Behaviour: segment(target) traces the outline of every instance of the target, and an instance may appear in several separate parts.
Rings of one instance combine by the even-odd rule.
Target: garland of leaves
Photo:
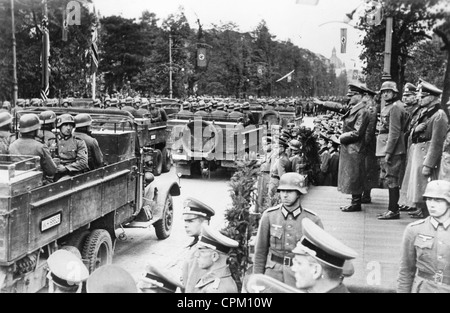
[[[242,282],[243,278],[246,273],[249,262],[249,251],[248,242],[252,234],[255,227],[255,222],[253,217],[250,213],[250,208],[256,203],[256,182],[260,173],[260,166],[256,160],[237,162],[237,169],[229,183],[230,188],[230,193],[232,200],[232,206],[226,210],[225,217],[227,226],[222,231],[225,235],[237,241],[240,245],[231,251],[228,261],[233,279],[237,282],[239,292],[242,288]]]

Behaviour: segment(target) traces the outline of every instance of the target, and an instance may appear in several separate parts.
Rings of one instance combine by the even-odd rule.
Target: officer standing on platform
[[[208,225],[210,221],[211,217],[215,215],[215,211],[209,206],[196,199],[189,197],[184,201],[183,206],[184,204],[183,216],[185,224],[185,230],[188,236],[193,237],[193,241],[185,248],[183,255],[182,273],[183,292],[190,293],[194,291],[194,287],[198,281],[203,272],[198,266],[195,259],[194,254],[196,250],[196,244],[198,243],[202,228],[203,225]]]
[[[304,235],[293,251],[294,255],[292,269],[295,273],[296,283],[296,287],[309,293],[350,293],[342,281],[344,274],[345,263],[357,257],[357,253],[326,232],[312,221],[305,218],[302,222],[302,227]]]
[[[302,220],[308,218],[312,220],[321,227],[323,227],[321,220],[316,214],[306,209],[301,206],[301,196],[307,193],[307,188],[305,185],[305,178],[301,175],[297,173],[286,173],[281,177],[278,189],[280,193],[282,204],[271,208],[264,212],[260,222],[256,240],[255,251],[254,274],[265,274],[291,286],[295,287],[295,278],[291,268],[293,255],[292,251],[302,236]]]
[[[161,267],[154,262],[149,262],[145,268],[145,272],[138,282],[137,287],[144,293],[175,293],[178,289],[182,289],[182,286],[179,280],[174,277],[171,272]]]
[[[72,251],[61,249],[54,252],[48,257],[47,263],[49,272],[47,276],[49,280],[49,293],[81,293],[83,283],[89,278],[89,271],[82,261],[80,252],[74,247]]]
[[[428,218],[409,224],[404,233],[402,254],[398,279],[397,293],[450,293],[450,182],[438,180],[436,181],[431,181],[427,186],[423,196],[426,202],[430,215]]]
[[[424,218],[428,216],[427,210],[422,196],[429,180],[437,179],[439,171],[440,160],[442,156],[443,147],[448,128],[448,119],[446,113],[441,109],[440,98],[442,91],[428,82],[422,81],[418,86],[421,97],[420,104],[423,109],[420,111],[420,115],[415,123],[411,128],[410,139],[412,143],[408,153],[408,162],[400,192],[401,199],[401,203],[405,204],[410,207],[415,207],[419,210],[410,214],[415,218]]]
[[[90,170],[94,170],[99,168],[103,166],[103,155],[97,140],[91,136],[91,131],[92,119],[89,114],[82,113],[75,116],[74,120],[75,120],[76,127],[74,135],[84,141],[87,147],[88,153],[88,165]]]
[[[194,254],[198,267],[204,271],[194,288],[194,293],[237,293],[238,289],[236,283],[232,277],[227,261],[230,250],[239,246],[238,242],[226,236],[215,230],[208,225],[203,225],[201,235],[196,252]]]
[[[288,140],[283,137],[279,137],[277,146],[275,150],[274,157],[271,162],[270,176],[269,185],[269,205],[275,205],[277,202],[276,192],[280,182],[280,177],[286,173],[292,172],[292,165],[286,152],[289,145]]]
[[[377,147],[376,156],[380,158],[381,171],[389,189],[389,203],[388,210],[384,213],[378,216],[378,220],[392,220],[400,218],[399,208],[400,188],[401,183],[400,179],[402,174],[403,165],[405,161],[406,147],[404,139],[404,132],[406,128],[406,123],[408,118],[402,102],[397,99],[398,91],[396,82],[391,81],[387,81],[382,84],[380,91],[382,96],[385,101],[385,105],[381,112],[379,128],[379,134],[377,138]]]
[[[56,181],[65,176],[74,176],[88,170],[88,154],[86,144],[83,140],[77,137],[73,136],[73,130],[75,126],[75,119],[69,114],[63,114],[57,118],[57,126],[61,132],[56,137],[56,142],[58,154],[58,158],[60,159],[60,163],[58,166],[58,170],[54,180]]]
[[[340,208],[342,212],[354,212],[361,211],[362,195],[364,191],[365,169],[365,156],[364,151],[366,130],[369,124],[369,113],[365,106],[364,102],[362,101],[365,90],[355,85],[350,84],[347,96],[350,99],[349,104],[350,110],[346,112],[343,118],[343,133],[339,138],[341,143],[340,154],[338,184],[338,191],[345,194],[351,194],[352,198],[351,205]]]

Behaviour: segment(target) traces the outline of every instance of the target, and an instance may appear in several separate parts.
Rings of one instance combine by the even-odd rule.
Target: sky
[[[139,18],[144,10],[152,11],[161,21],[171,14],[176,14],[182,6],[191,28],[197,28],[196,20],[199,18],[204,29],[210,28],[212,24],[217,24],[233,22],[238,26],[240,31],[246,32],[254,30],[261,21],[265,20],[270,32],[275,35],[277,40],[289,40],[298,46],[330,58],[334,47],[336,48],[338,57],[346,63],[348,69],[352,68],[358,62],[361,49],[357,44],[362,34],[352,27],[339,21],[343,21],[346,14],[352,11],[364,2],[361,0],[319,0],[317,5],[296,4],[296,0],[93,0],[94,6],[102,16],[119,15],[125,18]],[[347,28],[348,35],[347,40],[347,54],[340,54],[340,28]]]

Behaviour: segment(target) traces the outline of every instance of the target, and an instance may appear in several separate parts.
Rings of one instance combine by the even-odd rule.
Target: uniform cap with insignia
[[[70,114],[63,114],[57,118],[57,126],[58,128],[65,124],[72,124],[75,128],[75,122],[74,117]]]
[[[154,288],[158,288],[164,291],[171,293],[175,293],[178,288],[182,288],[181,282],[174,277],[171,272],[170,272],[154,262],[149,262],[145,268],[145,273],[139,284],[141,289]]]
[[[203,224],[200,238],[198,244],[198,248],[204,247],[218,251],[223,253],[228,254],[231,248],[235,248],[239,246],[238,242],[222,234],[218,231],[212,228],[211,226]]]
[[[328,233],[309,219],[306,218],[302,220],[303,235],[302,239],[298,242],[296,247],[292,252],[299,255],[308,255],[332,267],[340,269],[344,269],[345,261],[355,259],[358,255],[356,252]]]
[[[7,112],[1,112],[0,115],[0,127],[2,127],[6,125],[11,124],[13,119],[11,114]]]
[[[92,125],[92,119],[90,115],[85,113],[81,113],[81,114],[76,115],[74,119],[75,120],[76,128],[86,127]]]
[[[371,96],[372,96],[372,97],[377,95],[377,92],[372,90],[367,87],[363,86],[360,87],[365,91],[366,95],[367,94]]]
[[[403,97],[404,96],[415,95],[417,91],[417,87],[415,86],[411,83],[406,83],[404,87]]]
[[[200,217],[204,217],[208,219],[215,215],[215,212],[211,207],[196,199],[191,197],[187,197],[189,198],[186,198],[183,204],[183,211],[184,219],[187,220],[194,219]]]
[[[249,277],[247,282],[245,286],[247,293],[264,293],[268,294],[277,293],[305,293],[299,289],[295,288],[280,281],[267,275],[261,274],[253,274],[249,276]]]
[[[51,277],[54,283],[59,286],[69,288],[79,284],[87,280],[89,276],[89,272],[87,268],[80,258],[74,253],[65,249],[60,249],[51,254],[48,259],[47,262]]]
[[[348,90],[347,97],[351,97],[357,94],[364,94],[366,91],[362,88],[361,87],[354,84],[349,84],[348,86]]]
[[[47,111],[41,112],[39,115],[40,120],[42,125],[53,124],[56,120],[57,117],[55,112],[49,110]]]
[[[136,283],[130,273],[118,266],[114,265],[103,265],[95,270],[89,277],[86,283],[86,293],[138,293]]]
[[[443,199],[447,201],[450,205],[450,182],[442,180],[436,180],[428,183],[425,192],[423,196],[424,199],[429,198],[439,199]]]
[[[290,172],[291,173],[286,173],[281,176],[279,185],[277,189],[278,192],[283,190],[288,191],[296,190],[303,194],[307,194],[308,193],[308,189],[307,189],[305,176],[302,175],[298,173]]]
[[[418,86],[419,93],[420,93],[422,98],[428,96],[434,96],[439,97],[443,92],[443,91],[430,83],[427,82],[421,79],[420,78],[420,82]]]

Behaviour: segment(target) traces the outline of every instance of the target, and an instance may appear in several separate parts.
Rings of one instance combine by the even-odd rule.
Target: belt
[[[285,257],[278,256],[274,254],[272,254],[271,259],[273,261],[286,266],[292,266],[293,264],[292,258],[284,256]]]
[[[437,284],[441,284],[450,285],[450,277],[447,277],[442,274],[444,273],[433,273],[433,274],[425,272],[419,270],[417,274],[420,277],[424,279],[432,281]]]
[[[271,178],[274,178],[279,180],[280,178],[280,177],[275,175],[271,175]]]

